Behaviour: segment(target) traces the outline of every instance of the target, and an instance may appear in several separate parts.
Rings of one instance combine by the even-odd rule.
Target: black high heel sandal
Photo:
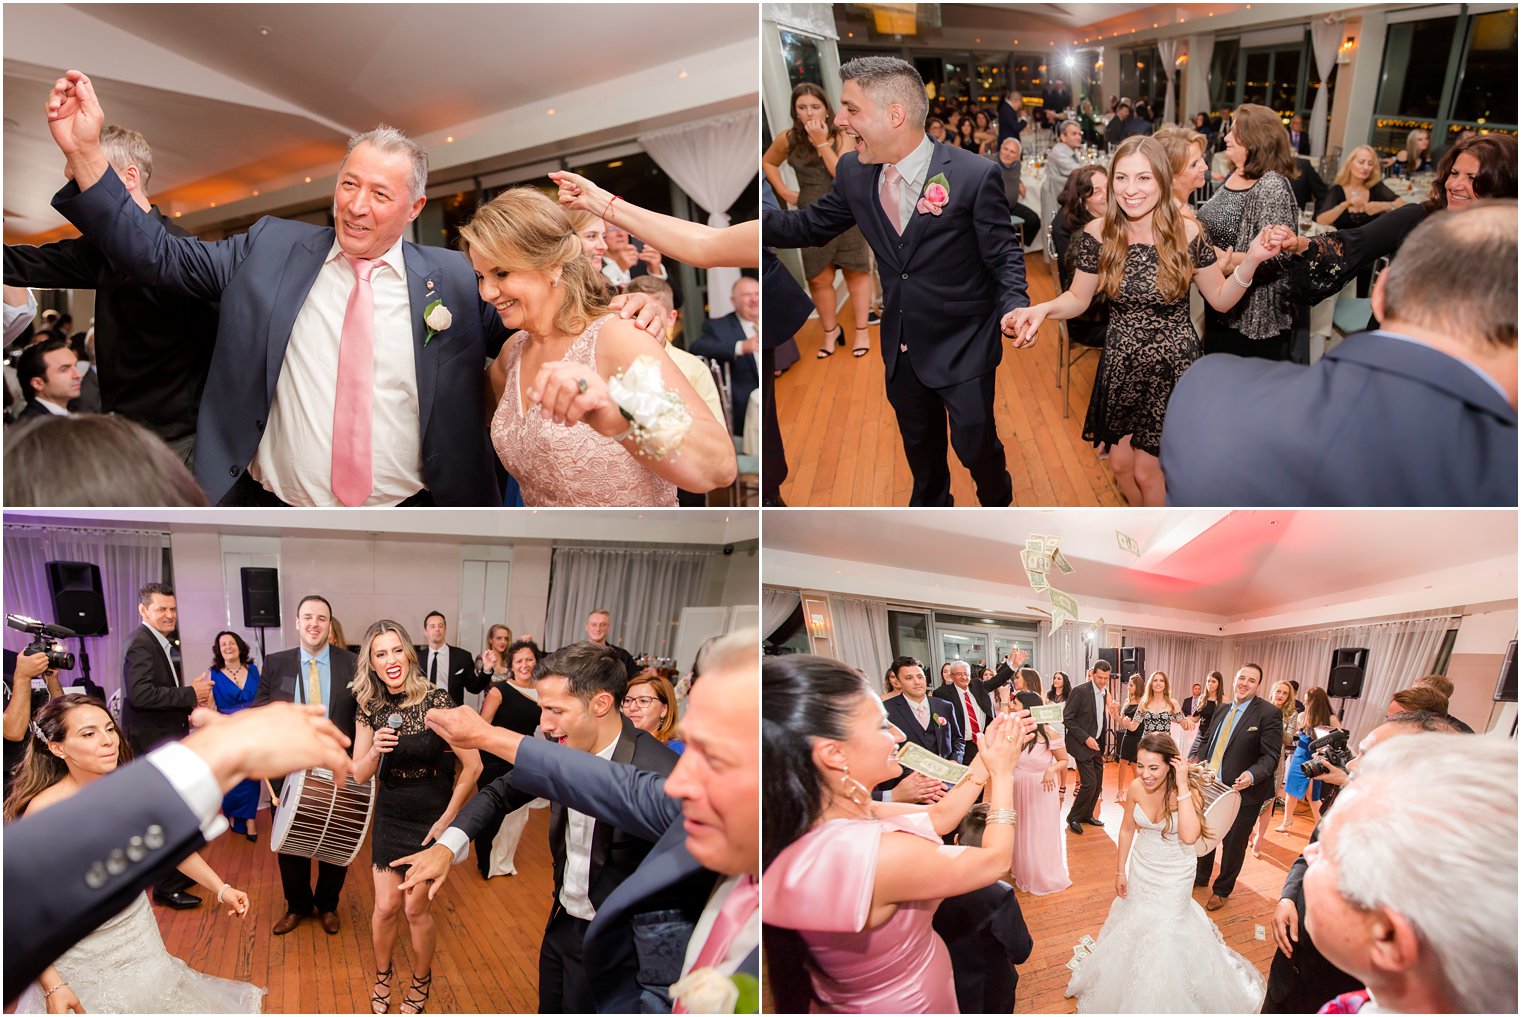
[[[816,355],[816,359],[825,359],[831,356],[835,348],[844,346],[843,333],[843,326],[837,324],[833,330],[835,337],[831,340],[829,331],[824,332],[824,341]]]
[[[866,346],[852,346],[852,353],[853,357],[859,358],[870,352],[870,331],[869,327],[858,327],[854,330],[858,336],[863,332],[867,334]]]
[[[422,1014],[430,997],[432,976],[431,972],[427,975],[421,978],[414,974],[399,1012],[406,1014]],[[421,997],[419,1001],[414,1002],[411,995],[414,991],[420,993]]]
[[[372,1014],[388,1014],[391,991],[390,979],[394,976],[394,962],[383,972],[377,970],[376,981],[376,986],[383,986],[386,990],[383,995],[378,992],[371,992]]]

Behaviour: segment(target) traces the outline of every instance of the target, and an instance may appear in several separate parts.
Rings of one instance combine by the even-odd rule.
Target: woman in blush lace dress
[[[979,739],[980,751],[966,777],[933,806],[873,802],[870,787],[899,775],[896,748],[904,736],[889,722],[874,690],[855,669],[821,656],[768,657],[763,669],[763,777],[767,815],[763,835],[762,899],[769,983],[778,1012],[958,1013],[949,953],[930,925],[940,900],[986,887],[1005,874],[1013,846],[1013,772],[1020,749],[1033,724],[1025,714],[1003,714],[990,721]],[[985,784],[991,807],[982,847],[947,846],[941,842],[983,793]]]
[[[260,1013],[265,990],[253,985],[199,973],[167,951],[146,893],[139,893],[131,905],[82,939],[49,966],[18,1000],[17,1013]],[[81,695],[68,694],[51,700],[36,715],[4,815],[7,822],[55,805],[116,768],[126,757],[124,741],[102,701]],[[223,881],[199,855],[192,853],[177,868],[216,895],[217,906],[241,917],[249,907],[248,896]]]
[[[1138,752],[1137,777],[1128,790],[1124,820],[1120,831],[1116,897],[1091,954],[1082,958],[1067,987],[1066,996],[1078,998],[1078,1012],[1171,1013],[1254,1013],[1260,1008],[1265,980],[1244,957],[1227,947],[1218,929],[1191,895],[1196,865],[1195,842],[1224,831],[1209,831],[1202,822],[1202,779],[1198,770],[1190,770],[1169,734],[1154,733],[1143,736]]]
[[[1064,890],[1072,884],[1067,865],[1060,799],[1057,793],[1058,778],[1065,773],[1067,754],[1060,734],[1043,723],[1025,744],[1017,762],[1014,778],[1014,807],[1019,817],[1016,827],[1012,869],[1015,885],[1033,895],[1043,895]],[[1038,673],[1023,667],[1016,675],[1017,683],[1027,688],[1015,694],[1022,706],[1040,705],[1040,694],[1026,689],[1040,686]]]
[[[565,211],[555,201],[530,188],[514,188],[487,203],[461,231],[461,246],[475,268],[481,299],[495,307],[511,334],[491,368],[491,383],[498,402],[490,427],[494,448],[530,506],[675,506],[677,487],[700,494],[732,483],[737,469],[733,442],[655,339],[618,316],[602,299],[603,288]],[[614,391],[625,382],[652,411],[635,428],[614,400]]]

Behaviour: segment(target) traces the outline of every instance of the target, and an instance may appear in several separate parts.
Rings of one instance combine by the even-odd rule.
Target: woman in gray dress
[[[855,149],[854,141],[833,124],[833,109],[823,89],[804,81],[792,93],[792,128],[774,139],[763,157],[763,171],[780,199],[799,208],[808,207],[832,189],[835,168],[842,155]],[[837,346],[844,346],[844,328],[837,320],[834,282],[836,269],[843,271],[850,295],[854,321],[853,356],[862,357],[870,350],[870,331],[867,323],[872,299],[871,256],[860,229],[853,227],[824,246],[802,249],[802,257],[811,295],[824,331],[824,341],[817,353],[819,360],[830,356]],[[787,187],[779,169],[784,162],[791,164],[799,184],[797,190]]]

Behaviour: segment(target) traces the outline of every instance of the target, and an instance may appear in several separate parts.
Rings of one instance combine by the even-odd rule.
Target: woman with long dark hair
[[[542,654],[536,643],[526,639],[513,642],[498,651],[493,648],[487,652],[500,653],[501,664],[506,666],[505,677],[492,683],[482,700],[481,717],[495,726],[532,736],[539,731],[540,711],[533,675]],[[505,815],[497,830],[486,830],[475,840],[477,866],[485,879],[500,875],[516,875],[515,852],[532,808],[547,804],[540,798]],[[511,769],[511,764],[490,753],[481,751],[482,772],[477,779],[477,789],[484,788]],[[506,627],[494,626],[488,640]]]
[[[126,909],[83,938],[43,972],[37,983],[19,998],[17,1013],[105,1012],[110,1013],[259,1013],[264,990],[256,986],[198,973],[166,950],[146,893],[139,893]],[[48,702],[34,717],[11,796],[6,800],[4,815],[7,822],[39,812],[68,798],[129,760],[127,745],[101,699],[67,693]],[[198,853],[192,853],[176,867],[216,896],[217,906],[227,905],[230,915],[244,916],[250,904],[247,895],[224,881]]]
[[[834,124],[834,110],[823,88],[805,81],[794,88],[791,98],[791,128],[776,136],[762,157],[762,169],[778,198],[800,209],[812,205],[832,189],[836,163],[846,153],[855,150],[855,141]],[[844,346],[844,328],[837,322],[834,282],[836,268],[843,271],[854,317],[853,357],[862,357],[870,350],[870,333],[867,323],[872,298],[871,253],[859,228],[854,226],[822,247],[801,249],[805,274],[825,338],[816,355],[821,359],[831,356],[837,346]],[[799,183],[796,191],[786,186],[779,169],[784,162],[791,165]]]
[[[1050,690],[1046,697],[1048,703],[1065,703],[1071,693],[1071,680],[1064,671],[1052,671]],[[1059,786],[1059,802],[1064,803],[1068,785],[1068,773],[1075,773],[1076,768],[1074,759],[1068,754],[1064,767],[1058,774]]]
[[[213,698],[218,712],[225,714],[235,713],[252,705],[259,688],[260,674],[252,659],[248,645],[237,633],[223,630],[214,639],[212,663],[208,673],[212,683]],[[245,836],[250,841],[257,841],[256,818],[260,792],[260,782],[251,779],[240,782],[224,795],[222,810],[234,832]]]
[[[767,658],[763,667],[763,781],[767,813],[763,836],[762,902],[767,925],[768,980],[778,1011],[958,1013],[949,955],[930,923],[939,900],[985,887],[1007,871],[1013,847],[1013,773],[1023,741],[1033,727],[1027,716],[1006,713],[991,720],[979,739],[980,751],[967,777],[931,807],[872,801],[870,788],[902,771],[895,754],[903,734],[890,724],[872,687],[858,672],[840,662],[809,655]],[[986,790],[991,809],[982,847],[948,847],[941,842]]]
[[[1203,772],[1183,759],[1169,734],[1145,734],[1139,746],[1136,778],[1129,786],[1119,838],[1115,898],[1092,952],[1081,960],[1065,992],[1077,998],[1080,1012],[1168,1013],[1248,1013],[1257,1011],[1263,995],[1264,979],[1244,957],[1227,947],[1217,927],[1192,897],[1196,860],[1194,845],[1202,838],[1209,841],[1217,833],[1204,825]]]

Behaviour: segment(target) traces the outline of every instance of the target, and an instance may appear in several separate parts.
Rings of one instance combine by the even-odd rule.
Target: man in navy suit
[[[1184,374],[1168,403],[1160,455],[1171,505],[1195,506],[1515,506],[1517,502],[1517,208],[1514,200],[1476,203],[1471,208],[1432,214],[1405,239],[1397,257],[1373,287],[1372,306],[1382,328],[1350,336],[1311,367],[1217,355],[1203,357]]]
[[[1297,113],[1292,115],[1288,129],[1291,150],[1297,154],[1307,156],[1311,154],[1310,138],[1304,128],[1303,117]]]
[[[1067,817],[1067,828],[1074,834],[1083,834],[1082,825],[1104,826],[1096,816],[1101,802],[1103,771],[1103,752],[1106,730],[1112,727],[1108,687],[1113,667],[1108,660],[1099,659],[1088,673],[1089,680],[1074,687],[1063,707],[1064,740],[1067,751],[1076,762],[1079,784]]]
[[[760,343],[758,328],[760,301],[760,286],[757,279],[742,276],[733,286],[731,295],[735,310],[727,315],[705,322],[700,337],[691,347],[691,353],[730,364],[731,416],[733,434],[742,435],[750,396],[759,385],[758,358]]]
[[[914,482],[910,505],[952,505],[947,457],[947,419],[951,446],[973,476],[981,505],[1009,505],[1013,488],[993,413],[994,375],[1001,356],[1000,319],[1028,302],[1021,250],[1010,221],[1001,174],[995,162],[952,145],[937,145],[923,132],[928,108],[922,78],[910,63],[891,57],[864,57],[845,63],[837,124],[858,140],[858,149],[839,160],[832,191],[805,210],[763,212],[765,243],[777,247],[819,246],[857,224],[877,256],[885,303],[881,332],[888,399],[894,408]]]
[[[922,663],[913,657],[899,657],[894,660],[891,668],[896,674],[903,694],[887,699],[883,704],[888,720],[904,734],[906,742],[919,745],[942,757],[960,763],[962,759],[964,744],[952,703],[927,695],[927,680]],[[874,793],[890,792],[912,774],[906,769],[902,775],[878,785]],[[917,782],[918,774],[911,776]]]
[[[969,662],[959,660],[950,662],[950,681],[934,691],[933,695],[952,704],[958,729],[963,743],[962,762],[968,764],[976,757],[978,749],[975,738],[995,715],[995,709],[988,690],[980,678],[972,677]]]

